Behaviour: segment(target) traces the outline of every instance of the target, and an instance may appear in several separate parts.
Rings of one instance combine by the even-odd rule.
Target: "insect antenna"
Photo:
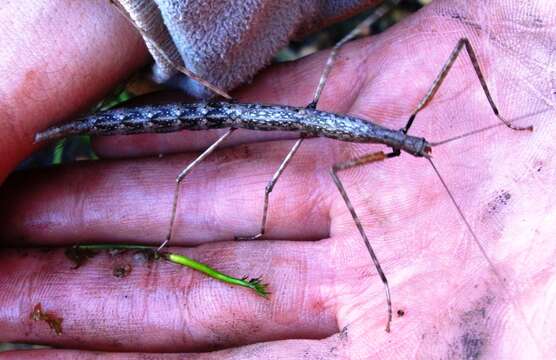
[[[531,338],[536,344],[538,348],[542,348],[532,330],[526,317],[522,307],[519,302],[511,293],[506,284],[506,280],[498,270],[497,270],[495,265],[487,253],[463,212],[438,169],[430,157],[426,157],[432,167],[442,186],[449,197],[451,202],[454,206],[459,216],[464,223],[469,233],[472,237],[473,241],[479,249],[483,257],[487,262],[491,270],[501,285],[504,293],[507,295],[511,303],[516,310],[518,314],[528,331]],[[503,124],[497,125],[496,126],[505,125]],[[492,127],[484,128],[489,129]]]
[[[503,278],[496,269],[492,261],[479,241],[477,236],[470,225],[461,208],[455,199],[454,195],[449,189],[444,179],[441,175],[438,169],[433,162],[431,157],[426,157],[440,181],[444,189],[448,195],[451,201],[470,234],[478,247],[483,256],[491,267],[496,276],[502,283],[504,282]]]

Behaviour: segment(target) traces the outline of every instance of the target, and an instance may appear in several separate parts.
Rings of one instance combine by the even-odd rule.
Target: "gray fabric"
[[[142,30],[147,45],[156,62],[153,69],[154,79],[159,82],[170,81],[195,97],[206,97],[212,94],[197,83],[179,74],[160,52],[161,49],[173,62],[184,66],[197,75],[223,90],[228,91],[251,79],[257,71],[269,63],[278,50],[286,45],[290,39],[296,38],[336,21],[352,15],[377,2],[377,0],[119,0],[120,4],[125,8],[138,28]]]

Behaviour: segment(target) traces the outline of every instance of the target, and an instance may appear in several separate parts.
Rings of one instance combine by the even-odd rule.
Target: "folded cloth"
[[[216,87],[228,91],[249,80],[262,68],[267,65],[278,50],[286,45],[290,39],[298,38],[307,33],[352,15],[378,2],[378,0],[118,0],[142,34],[148,48],[154,58],[153,77],[156,82],[169,82],[184,90],[191,95],[200,98],[212,97],[213,93],[197,82],[179,74],[173,64],[179,64]]]

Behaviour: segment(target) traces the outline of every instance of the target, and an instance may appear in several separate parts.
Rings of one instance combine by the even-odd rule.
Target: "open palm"
[[[232,275],[263,276],[273,294],[269,300],[168,263],[154,262],[133,253],[99,255],[75,271],[62,251],[4,250],[0,255],[0,340],[47,344],[71,349],[128,352],[114,357],[140,356],[142,352],[195,352],[225,349],[191,358],[477,358],[540,357],[554,352],[554,341],[543,335],[554,333],[555,320],[551,318],[554,242],[554,178],[553,143],[555,130],[548,72],[552,39],[549,32],[536,32],[535,48],[525,32],[515,30],[530,21],[511,11],[504,13],[516,18],[497,18],[503,5],[482,8],[480,28],[470,5],[459,7],[438,1],[381,36],[356,41],[343,48],[317,108],[372,120],[393,128],[401,128],[432,82],[460,37],[470,38],[502,115],[519,125],[534,125],[535,132],[516,132],[502,126],[432,148],[434,161],[487,255],[481,252],[428,161],[406,155],[339,173],[391,285],[394,314],[391,334],[384,331],[387,313],[382,284],[346,207],[329,174],[332,164],[385,148],[378,145],[353,144],[315,138],[305,141],[271,194],[269,219],[264,241],[234,241],[234,236],[256,234],[261,221],[264,187],[293,143],[294,134],[237,131],[183,182],[173,249]],[[107,160],[12,175],[1,188],[0,220],[6,244],[63,246],[86,241],[160,244],[168,225],[175,176],[201,150],[213,142],[221,131],[105,138],[96,140],[97,152]],[[466,54],[462,54],[431,104],[418,115],[410,134],[436,142],[497,123]],[[274,103],[301,106],[309,103],[327,54],[323,52],[298,62],[273,67],[235,95],[240,101]],[[58,336],[46,326],[27,320],[34,305],[38,304],[64,318],[62,335]],[[44,119],[22,127],[21,153],[28,151],[34,131],[45,127]],[[79,89],[92,99],[103,84]],[[554,25],[543,10],[536,15],[547,28]],[[42,350],[73,357],[74,351]],[[122,51],[118,56],[133,64],[132,56]],[[128,270],[123,278],[113,272],[123,266]],[[100,52],[98,62],[114,61]],[[66,115],[81,104],[67,104]],[[135,45],[135,54],[145,51]]]

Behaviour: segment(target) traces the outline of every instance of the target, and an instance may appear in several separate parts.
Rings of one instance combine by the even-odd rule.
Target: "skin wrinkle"
[[[344,109],[338,111],[340,112],[352,115],[358,117],[360,116],[366,119],[374,119],[374,117],[369,114],[358,112],[351,112],[357,108],[356,104],[358,99],[357,93],[359,94],[364,85],[372,82],[372,72],[366,71],[369,67],[370,58],[363,57],[363,58],[356,67],[355,73],[359,74],[363,73],[366,77],[357,77],[355,85],[352,83],[350,87],[350,91],[348,94],[347,99],[349,99],[349,103],[346,103]],[[369,37],[364,40],[367,44],[364,48],[357,51],[363,54],[368,53],[373,50],[374,44],[373,38]],[[338,57],[339,70],[335,70],[341,73],[342,59],[341,52],[337,57]],[[352,55],[349,58],[345,59],[345,62],[351,61],[352,62],[357,60],[358,56]],[[381,123],[380,118],[378,118],[378,123]]]

